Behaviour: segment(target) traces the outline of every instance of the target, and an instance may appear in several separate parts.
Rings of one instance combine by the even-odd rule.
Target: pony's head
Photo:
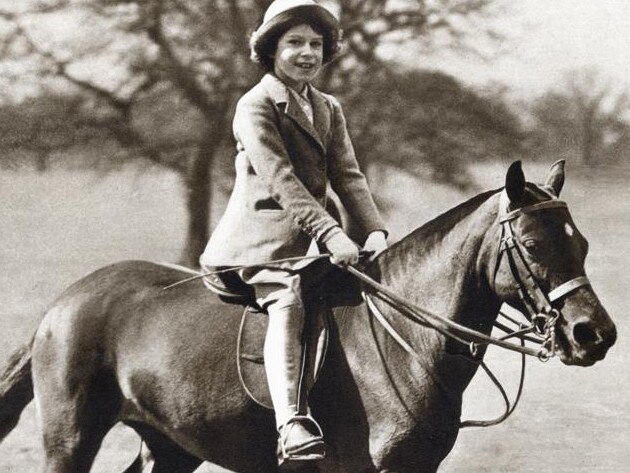
[[[539,186],[526,182],[520,162],[513,163],[507,172],[505,188],[500,195],[499,219],[501,230],[501,241],[493,276],[495,291],[500,298],[529,315],[541,333],[549,337],[547,342],[565,364],[588,366],[603,358],[616,339],[616,327],[599,301],[585,274],[584,264],[588,249],[588,242],[576,227],[566,206],[559,198],[564,181],[564,162],[560,161],[552,165],[545,184]]]

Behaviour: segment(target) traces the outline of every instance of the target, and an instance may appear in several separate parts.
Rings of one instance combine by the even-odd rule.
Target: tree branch
[[[21,35],[27,42],[32,51],[48,61],[54,67],[52,74],[62,78],[79,89],[88,93],[102,100],[118,113],[116,118],[105,120],[85,120],[86,125],[103,127],[109,131],[114,139],[124,148],[134,148],[144,157],[153,163],[161,165],[183,174],[186,168],[181,162],[165,160],[160,149],[149,144],[140,133],[132,125],[131,109],[139,94],[147,90],[155,83],[155,79],[147,77],[130,95],[129,99],[119,98],[116,94],[105,88],[74,76],[68,71],[69,61],[62,61],[56,58],[52,52],[40,47],[25,28],[13,16],[13,21]]]
[[[170,67],[170,78],[181,88],[183,93],[193,106],[197,107],[208,120],[215,120],[215,106],[201,85],[197,80],[191,67],[187,65],[178,57],[164,33],[162,24],[163,8],[163,0],[155,0],[149,3],[146,11],[148,23],[146,30],[149,37],[159,48]]]

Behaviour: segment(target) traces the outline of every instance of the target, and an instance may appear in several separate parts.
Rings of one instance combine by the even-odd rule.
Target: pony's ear
[[[518,160],[511,164],[507,172],[505,188],[510,201],[511,202],[516,202],[522,197],[525,191],[525,185],[526,183],[520,160]]]
[[[565,164],[565,160],[559,160],[554,163],[551,167],[545,183],[545,184],[555,195],[557,197],[559,196],[565,181],[565,174],[564,170]]]

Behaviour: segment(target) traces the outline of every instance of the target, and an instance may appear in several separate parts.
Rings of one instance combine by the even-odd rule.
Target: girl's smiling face
[[[291,28],[281,36],[278,42],[274,59],[274,72],[278,78],[299,92],[303,89],[304,85],[315,77],[322,65],[323,59],[323,36],[306,24],[301,24]]]

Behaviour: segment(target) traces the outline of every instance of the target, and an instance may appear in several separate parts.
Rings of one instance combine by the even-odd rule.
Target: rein
[[[543,349],[537,350],[508,342],[503,338],[496,338],[467,327],[403,299],[381,284],[362,272],[353,267],[349,267],[345,269],[375,291],[373,295],[364,292],[365,301],[370,301],[370,307],[376,307],[371,299],[372,296],[384,301],[396,309],[408,319],[421,325],[431,327],[444,335],[469,346],[474,357],[478,345],[487,344],[492,344],[511,351],[540,358],[544,356]]]
[[[510,271],[515,282],[520,299],[527,311],[526,317],[531,325],[524,326],[503,312],[499,314],[518,326],[519,330],[513,330],[498,322],[493,325],[507,334],[499,339],[469,328],[432,312],[401,298],[384,286],[352,266],[345,269],[373,290],[373,294],[362,292],[363,297],[370,311],[395,341],[418,362],[420,356],[393,327],[379,310],[371,297],[375,297],[391,306],[408,319],[421,325],[431,327],[447,337],[468,346],[472,357],[476,356],[479,345],[495,345],[521,354],[521,373],[517,395],[512,406],[502,385],[482,360],[479,363],[501,394],[506,405],[505,413],[493,420],[485,421],[463,421],[459,427],[484,427],[499,424],[509,417],[516,407],[520,399],[524,383],[526,355],[537,357],[540,361],[547,361],[555,355],[555,325],[562,313],[551,305],[581,287],[591,284],[586,276],[579,276],[558,286],[546,295],[536,280],[524,255],[524,246],[513,230],[512,222],[520,217],[529,213],[551,209],[567,209],[566,203],[549,194],[552,199],[508,212],[509,200],[504,190],[500,196],[499,219],[501,226],[501,236],[494,274],[495,280],[499,269],[503,255],[507,255]],[[525,340],[541,345],[538,350],[525,346]],[[520,338],[520,346],[506,341],[515,337]]]
[[[503,254],[507,254],[510,269],[522,303],[526,307],[531,325],[526,327],[519,326],[521,330],[513,331],[502,325],[498,327],[508,334],[500,338],[496,338],[464,326],[403,299],[381,284],[352,266],[345,269],[375,291],[375,296],[392,306],[409,319],[419,324],[432,327],[444,335],[469,346],[472,356],[476,355],[478,345],[490,344],[526,355],[538,357],[541,361],[546,361],[555,355],[555,324],[561,315],[560,311],[552,307],[552,303],[562,299],[571,292],[590,283],[586,276],[577,277],[558,286],[548,294],[544,294],[523,254],[523,245],[514,233],[511,222],[528,213],[558,208],[567,208],[566,203],[555,198],[508,212],[507,194],[503,190],[500,199],[499,221],[502,227],[502,233],[495,268],[495,279],[499,268]],[[505,340],[514,336],[542,345],[538,350],[528,347],[511,343]],[[543,339],[529,337],[525,338],[526,334],[533,334]],[[370,299],[370,294],[364,294],[367,303]],[[376,309],[375,303],[371,302],[369,306]]]
[[[531,325],[524,326],[500,310],[499,314],[519,327],[516,331],[496,321],[493,325],[506,334],[499,338],[474,330],[430,311],[402,298],[386,287],[355,267],[347,266],[346,270],[370,288],[370,292],[362,291],[362,296],[369,310],[393,339],[416,361],[422,361],[421,357],[385,318],[372,299],[376,298],[388,304],[409,320],[420,325],[434,329],[446,337],[468,346],[472,358],[476,357],[479,345],[493,345],[522,354],[521,372],[517,396],[511,405],[505,389],[483,361],[478,362],[500,392],[506,405],[505,413],[491,421],[465,421],[460,423],[460,427],[485,427],[501,423],[514,411],[520,399],[524,383],[526,355],[535,357],[542,361],[547,361],[555,355],[555,326],[562,313],[551,305],[581,287],[591,284],[586,276],[580,276],[570,280],[545,293],[538,283],[524,255],[525,247],[512,228],[512,222],[529,213],[554,209],[567,209],[567,204],[549,193],[550,200],[509,211],[509,200],[505,190],[500,194],[499,215],[501,235],[494,273],[495,280],[505,253],[521,301],[527,312],[525,316]],[[165,287],[167,289],[207,276],[252,267],[273,266],[288,262],[329,258],[329,254],[285,258],[256,265],[233,266],[214,271],[200,273]],[[524,345],[526,341],[538,344],[541,348],[535,349]],[[520,338],[520,344],[508,342],[509,338]]]
[[[362,296],[369,310],[392,338],[419,364],[424,365],[422,358],[417,352],[393,327],[378,308],[372,299],[373,296],[389,304],[407,318],[417,323],[434,329],[446,336],[468,346],[473,357],[477,356],[477,347],[481,344],[493,344],[521,354],[521,370],[517,395],[513,404],[509,400],[507,393],[498,379],[482,359],[478,362],[500,393],[505,404],[505,412],[500,416],[491,420],[468,420],[460,422],[460,428],[475,427],[486,427],[496,425],[507,419],[514,411],[518,404],[523,390],[525,377],[526,355],[535,356],[542,360],[541,352],[525,346],[525,333],[532,332],[531,328],[516,331],[512,331],[506,327],[502,326],[508,334],[504,337],[498,339],[473,330],[401,299],[386,288],[365,274],[352,267],[347,267],[349,272],[376,291],[373,295],[363,291]],[[521,342],[520,346],[503,341],[514,336],[520,337]],[[529,339],[538,343],[542,343],[542,339]],[[471,341],[465,340],[465,335],[476,340]],[[507,316],[501,312],[499,315]],[[445,323],[443,327],[439,322]],[[453,333],[457,331],[462,333]]]

